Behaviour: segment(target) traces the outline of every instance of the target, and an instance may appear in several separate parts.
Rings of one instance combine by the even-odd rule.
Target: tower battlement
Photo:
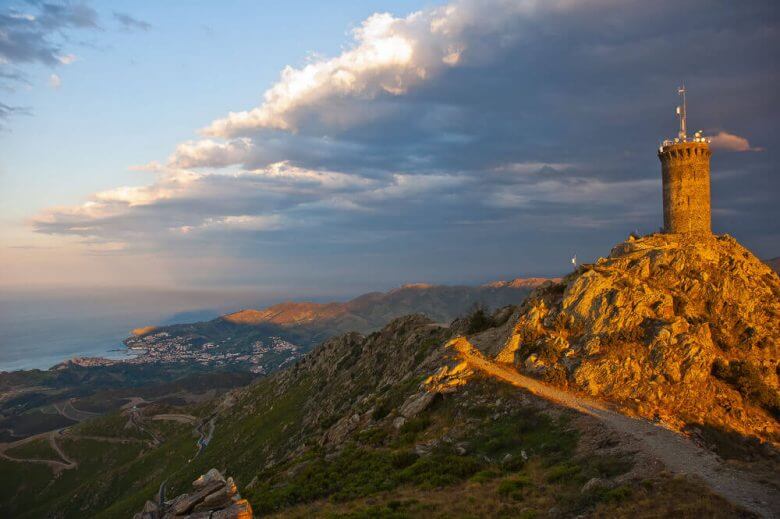
[[[681,87],[679,91],[683,98],[683,105],[676,110],[680,120],[680,131],[676,139],[663,141],[657,153],[662,166],[664,233],[711,233],[710,180],[710,156],[709,139],[701,136],[701,132],[697,132],[693,139],[688,139],[686,133],[686,118],[685,89]]]

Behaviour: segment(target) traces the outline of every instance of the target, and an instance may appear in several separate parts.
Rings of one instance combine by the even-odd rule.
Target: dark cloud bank
[[[573,253],[592,260],[632,231],[651,232],[661,225],[660,167],[655,153],[660,140],[675,135],[676,88],[683,80],[688,88],[690,123],[710,135],[723,133],[727,149],[716,150],[712,160],[713,229],[730,233],[764,257],[780,255],[777,164],[780,64],[780,26],[776,2],[692,1],[644,2],[544,2],[520,8],[509,2],[460,2],[403,19],[375,18],[362,25],[353,50],[309,69],[288,70],[259,107],[235,107],[243,111],[207,126],[204,138],[180,145],[165,165],[151,165],[159,179],[147,188],[95,194],[88,206],[49,210],[35,220],[39,232],[82,236],[88,244],[120,242],[122,251],[157,250],[186,255],[212,251],[263,261],[262,270],[214,274],[227,282],[259,282],[271,278],[291,283],[335,283],[346,277],[381,286],[412,280],[466,282],[518,275],[562,273]],[[55,52],[38,49],[43,61]]]

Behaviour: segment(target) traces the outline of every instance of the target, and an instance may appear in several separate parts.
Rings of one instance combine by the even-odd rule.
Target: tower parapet
[[[679,90],[684,104],[676,109],[680,122],[680,130],[675,140],[665,140],[657,151],[662,166],[664,233],[711,233],[710,180],[710,158],[709,139],[702,136],[701,132],[696,132],[692,139],[688,138],[686,132],[687,107],[685,100],[685,90],[683,86]]]

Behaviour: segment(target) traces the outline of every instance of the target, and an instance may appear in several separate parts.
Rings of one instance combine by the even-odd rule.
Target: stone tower
[[[694,138],[688,139],[686,132],[686,121],[687,111],[684,86],[677,90],[682,98],[682,106],[677,107],[677,114],[680,120],[680,130],[675,140],[665,140],[659,149],[658,154],[662,166],[664,233],[711,233],[710,184],[710,158],[709,139],[702,137],[701,132],[696,132]]]

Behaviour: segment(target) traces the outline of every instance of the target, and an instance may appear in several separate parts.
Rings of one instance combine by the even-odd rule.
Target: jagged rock
[[[253,516],[251,507],[249,503],[246,499],[240,499],[230,506],[224,509],[216,511],[211,514],[211,519],[252,519]]]
[[[773,414],[780,409],[778,362],[780,355],[780,277],[729,236],[708,236],[657,234],[627,241],[613,248],[609,256],[579,268],[560,282],[537,290],[523,305],[513,331],[496,360],[514,364],[519,370],[564,387],[573,387],[615,402],[649,419],[658,418],[679,429],[692,422],[705,423],[770,440],[780,434],[780,428]],[[750,377],[755,390],[745,390],[746,377]],[[721,376],[714,376],[717,363],[722,363]],[[754,397],[761,392],[762,402]]]
[[[193,488],[198,489],[204,488],[207,484],[216,481],[225,482],[223,475],[216,469],[211,468],[206,474],[201,476],[195,480],[192,484]]]
[[[251,506],[246,500],[241,498],[233,478],[225,478],[217,469],[212,469],[195,480],[192,485],[196,492],[189,494],[183,494],[165,503],[163,519],[169,519],[180,518],[195,519],[220,518],[225,519],[249,519],[253,518]],[[134,515],[134,519],[159,519],[161,514],[155,503],[148,500],[142,512]]]
[[[614,485],[607,481],[600,478],[594,477],[587,481],[582,487],[580,492],[584,495],[592,493],[601,490],[611,489]]]
[[[194,511],[210,510],[224,508],[232,503],[232,498],[237,492],[236,486],[231,478],[228,478],[225,486],[206,496],[203,501],[194,508]]]
[[[340,420],[326,432],[321,441],[322,444],[340,444],[346,439],[348,435],[357,429],[360,423],[360,416],[357,414],[353,414],[344,417]]]
[[[172,512],[177,515],[182,515],[189,512],[208,495],[224,486],[224,482],[216,480],[207,483],[199,490],[193,494],[189,495],[184,499],[176,503],[172,509]]]
[[[430,454],[440,443],[438,439],[433,439],[422,443],[416,444],[414,448],[414,452],[419,456],[424,456]]]
[[[398,416],[393,420],[392,424],[395,429],[399,429],[406,423],[406,419],[402,416]]]
[[[435,392],[422,391],[424,392],[416,394],[410,396],[401,407],[399,411],[402,416],[408,419],[415,416],[427,408],[434,400],[436,396]]]

